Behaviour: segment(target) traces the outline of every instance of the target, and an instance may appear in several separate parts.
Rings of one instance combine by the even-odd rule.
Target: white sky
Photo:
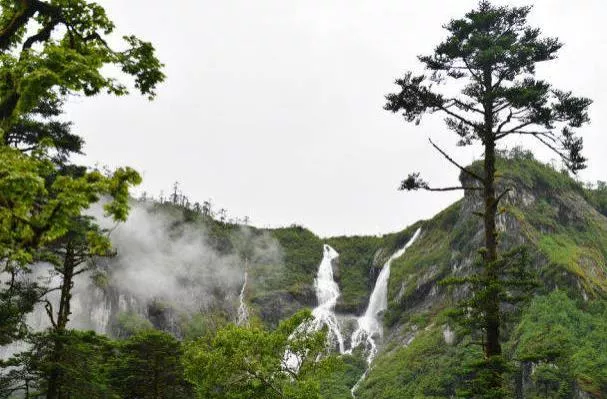
[[[382,109],[385,94],[397,90],[392,81],[409,69],[422,72],[415,56],[429,53],[446,35],[441,25],[475,7],[477,0],[379,0],[224,0],[220,1],[182,0],[101,0],[121,34],[135,34],[154,43],[166,69],[167,78],[153,103],[137,95],[117,99],[105,96],[73,99],[67,113],[87,140],[85,162],[112,166],[129,165],[141,171],[145,180],[140,189],[157,195],[162,190],[168,191],[176,179],[190,199],[201,202],[210,197],[233,216],[249,216],[256,226],[302,224],[321,235],[384,233],[401,229],[419,219],[428,218],[458,198],[459,194],[403,193],[396,190],[400,180],[412,171],[418,171],[434,185],[455,184],[458,173],[427,144],[428,136],[447,149],[455,149],[455,137],[437,120],[427,119],[419,126],[404,123],[403,119]],[[546,35],[559,37],[565,44],[560,59],[539,70],[539,76],[559,87],[593,99],[592,124],[583,130],[589,167],[581,176],[586,180],[607,180],[605,150],[607,84],[603,76],[607,38],[607,7],[602,0],[543,0],[513,1],[495,1],[500,4],[535,4],[530,23],[541,27]],[[479,146],[452,154],[466,164],[480,154]],[[537,150],[538,157],[549,162],[551,154]]]

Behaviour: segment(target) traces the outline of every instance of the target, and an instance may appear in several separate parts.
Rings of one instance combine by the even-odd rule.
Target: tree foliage
[[[585,167],[585,158],[581,155],[582,139],[576,135],[576,129],[589,122],[588,111],[591,100],[554,88],[549,82],[535,78],[537,64],[555,59],[562,46],[558,39],[542,37],[540,29],[528,26],[526,19],[532,7],[493,6],[489,1],[481,0],[477,8],[467,13],[463,18],[451,20],[445,27],[449,36],[436,47],[434,53],[418,58],[430,75],[414,75],[411,71],[395,81],[400,92],[387,95],[385,109],[394,112],[401,112],[407,122],[420,123],[423,114],[442,113],[447,128],[457,136],[459,146],[465,146],[480,143],[484,150],[483,168],[481,174],[463,166],[432,141],[431,145],[466,176],[463,186],[434,188],[415,172],[402,182],[401,189],[408,191],[422,189],[433,191],[462,190],[482,192],[483,207],[477,214],[482,216],[484,225],[483,272],[474,280],[480,284],[473,285],[474,305],[482,321],[476,324],[484,334],[483,343],[485,358],[477,364],[480,377],[479,397],[496,398],[504,397],[502,376],[505,370],[502,354],[500,334],[503,325],[501,305],[505,284],[501,277],[506,263],[498,252],[498,234],[496,224],[499,203],[509,190],[496,193],[496,147],[508,137],[517,136],[534,138],[560,156],[573,173]],[[440,89],[448,83],[457,90],[458,95],[450,95],[454,90]]]
[[[162,65],[155,56],[152,45],[134,36],[124,36],[124,46],[116,48],[111,45],[114,25],[99,4],[83,0],[2,0],[0,5],[0,259],[4,265],[2,270],[8,277],[0,290],[0,343],[6,343],[24,334],[23,316],[45,292],[43,288],[23,283],[32,263],[45,258],[46,248],[53,245],[79,226],[83,210],[103,198],[109,198],[104,207],[107,215],[121,222],[127,216],[129,187],[140,182],[140,176],[131,168],[121,168],[111,173],[69,165],[69,155],[82,151],[83,139],[72,133],[70,123],[59,118],[63,101],[70,95],[90,96],[103,92],[119,95],[128,94],[127,84],[109,75],[109,66],[113,66],[132,78],[134,88],[150,98],[154,98],[156,86],[163,80]],[[106,239],[92,223],[90,230],[83,233],[94,252],[107,244]]]
[[[110,383],[119,397],[137,399],[192,398],[191,386],[184,379],[181,359],[182,353],[182,344],[169,334],[153,330],[148,330],[139,333],[124,341],[118,342],[118,348],[120,355],[115,357],[110,368]]]
[[[186,346],[184,358],[186,377],[195,387],[199,398],[228,398],[232,399],[259,398],[320,398],[320,389],[319,376],[329,374],[337,362],[333,357],[317,358],[326,352],[326,332],[308,333],[298,327],[311,319],[310,312],[302,311],[291,318],[281,322],[276,330],[268,331],[255,327],[241,327],[230,325],[218,330],[215,335],[202,338]],[[288,362],[292,355],[297,357],[299,367],[295,368]]]

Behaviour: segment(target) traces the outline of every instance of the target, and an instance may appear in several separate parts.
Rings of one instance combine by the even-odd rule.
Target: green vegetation
[[[234,399],[263,398],[320,399],[320,380],[341,364],[337,359],[330,356],[318,361],[318,356],[325,352],[326,333],[322,332],[307,334],[296,329],[300,324],[310,320],[311,316],[310,312],[302,311],[289,319],[281,322],[276,330],[270,331],[258,328],[239,327],[230,325],[218,330],[216,334],[196,340],[186,346],[184,362],[186,370],[186,378],[194,385],[199,398],[227,398]],[[297,357],[297,369],[291,367],[285,357],[287,350]]]
[[[539,256],[546,260],[538,269],[543,279],[553,281],[555,286],[568,287],[572,295],[579,295],[578,281],[583,288],[586,295],[603,296],[607,293],[606,277],[607,269],[607,221],[603,215],[596,211],[596,202],[600,195],[600,191],[585,190],[581,185],[566,173],[556,171],[551,167],[535,160],[530,153],[516,149],[499,160],[500,184],[506,187],[513,187],[518,193],[518,197],[527,196],[528,204],[520,200],[503,205],[505,213],[515,219],[521,230],[508,234],[512,236],[518,234],[539,251]],[[510,241],[514,241],[515,237],[506,237]]]
[[[341,357],[338,367],[334,367],[332,371],[320,377],[320,391],[322,399],[348,399],[352,398],[351,389],[356,383],[364,372],[367,366],[366,362],[362,356],[345,355]]]
[[[361,388],[359,397],[363,399],[378,398],[394,399],[401,398],[442,398],[454,396],[464,377],[464,370],[462,365],[478,357],[481,352],[479,347],[460,345],[447,345],[444,340],[441,325],[433,325],[428,329],[420,330],[410,345],[406,347],[400,347],[379,358],[375,364],[368,378]]]
[[[607,315],[607,302],[599,301],[591,303],[577,302],[571,299],[563,291],[554,291],[548,295],[536,298],[525,312],[511,342],[514,357],[520,362],[534,364],[534,371],[530,377],[535,383],[532,393],[540,397],[566,398],[570,396],[576,387],[598,398],[603,396],[607,390]]]
[[[596,187],[587,188],[585,191],[586,198],[595,208],[599,212],[605,216],[607,216],[607,183],[603,181],[598,181]]]
[[[115,356],[109,368],[109,383],[119,398],[191,398],[193,393],[190,385],[185,381],[182,360],[182,344],[171,335],[153,330],[149,330],[138,333],[126,340],[117,343],[117,348],[120,356]]]
[[[383,238],[370,236],[355,236],[353,237],[334,237],[327,240],[327,243],[331,246],[339,253],[337,273],[335,273],[335,278],[339,285],[341,290],[341,294],[336,308],[339,312],[346,313],[360,314],[363,313],[371,291],[375,282],[373,277],[378,275],[378,268],[382,266],[377,264],[376,256],[384,243]]]
[[[322,240],[304,227],[293,226],[270,231],[271,236],[277,240],[282,252],[282,262],[278,264],[258,263],[252,266],[250,275],[251,279],[250,300],[263,320],[271,326],[277,326],[279,321],[293,314],[304,307],[313,307],[316,301],[313,285],[313,281],[323,253]]]
[[[113,328],[113,333],[115,336],[123,338],[154,329],[152,323],[135,312],[122,312],[117,315],[115,325]]]
[[[29,341],[32,346],[30,350],[8,361],[7,365],[16,366],[0,377],[0,397],[12,397],[11,393],[18,389],[31,397],[48,396],[48,382],[49,370],[60,369],[58,385],[65,396],[76,399],[101,398],[191,398],[191,389],[183,377],[183,369],[181,363],[181,343],[168,334],[156,331],[146,331],[122,341],[114,341],[91,332],[69,330],[61,334],[63,348],[60,358],[56,358],[48,343],[56,341],[47,332],[30,336]]]
[[[592,397],[602,397],[607,390],[607,349],[605,345],[607,333],[607,302],[601,300],[590,303],[572,300],[562,291],[557,291],[535,298],[524,312],[519,323],[505,344],[505,355],[514,360],[516,365],[506,376],[508,391],[511,396],[520,391],[526,398],[572,398],[576,390],[589,393]],[[414,339],[409,346],[398,346],[389,350],[377,360],[372,371],[360,391],[359,398],[421,398],[468,397],[462,383],[470,370],[461,366],[476,358],[480,352],[480,347],[473,345],[457,331],[455,344],[450,345],[445,342],[443,332],[446,320],[443,313],[433,317],[428,327],[416,330]]]
[[[322,240],[315,235],[310,231],[302,227],[296,226],[288,228],[276,229],[271,232],[272,236],[276,238],[284,253],[283,261],[286,272],[281,274],[284,280],[279,282],[281,287],[291,287],[291,293],[296,296],[304,296],[308,294],[306,291],[312,284],[322,257],[323,250],[322,245]],[[278,286],[270,288],[276,289]]]
[[[74,338],[84,338],[67,331],[74,277],[86,270],[91,257],[110,255],[110,240],[94,219],[83,214],[87,209],[102,198],[106,198],[103,208],[106,215],[117,221],[125,221],[129,210],[129,189],[141,181],[139,174],[130,168],[120,168],[112,172],[71,164],[71,155],[81,153],[84,140],[71,132],[71,124],[59,118],[64,100],[71,95],[92,96],[102,92],[119,96],[128,94],[127,86],[118,79],[129,75],[136,90],[152,99],[157,85],[163,81],[162,65],[156,57],[152,45],[134,36],[125,36],[123,49],[119,50],[109,44],[114,25],[100,5],[85,0],[65,1],[16,1],[2,0],[0,4],[0,181],[0,249],[1,273],[11,278],[4,278],[0,290],[0,345],[26,337],[27,331],[25,316],[51,287],[21,282],[43,261],[50,263],[61,280],[59,304],[55,310],[47,300],[46,308],[52,328],[37,339],[46,339],[47,350],[44,374],[46,396],[52,399],[69,396],[94,397],[85,393],[89,388],[94,391],[95,378],[82,378],[80,393],[70,374],[79,355],[94,348],[97,342],[82,341],[78,346],[72,344]],[[107,72],[110,70],[122,71],[122,76]]]

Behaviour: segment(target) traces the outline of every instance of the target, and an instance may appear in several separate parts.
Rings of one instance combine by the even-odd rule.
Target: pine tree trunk
[[[483,192],[484,200],[484,230],[485,236],[484,267],[484,276],[486,280],[487,288],[484,306],[485,330],[484,352],[487,360],[493,365],[492,357],[501,355],[500,333],[499,282],[499,272],[497,268],[497,232],[496,225],[497,201],[495,189],[496,157],[496,149],[495,136],[493,130],[493,101],[490,97],[492,89],[492,77],[491,70],[487,69],[484,74],[484,84],[487,98],[484,104],[484,123],[485,127],[484,138],[484,171],[485,171]],[[493,395],[502,390],[502,384],[501,370],[492,370],[491,377],[488,383]]]
[[[484,189],[485,205],[484,230],[485,230],[485,243],[486,251],[484,255],[487,281],[491,285],[497,281],[498,277],[498,271],[496,270],[497,250],[496,211],[496,202],[494,182],[495,174],[495,143],[486,143],[485,150],[485,162],[486,180]],[[489,286],[486,307],[486,346],[485,350],[487,357],[501,354],[501,349],[499,341],[499,326],[500,322],[499,311],[499,302],[498,293],[495,288]]]

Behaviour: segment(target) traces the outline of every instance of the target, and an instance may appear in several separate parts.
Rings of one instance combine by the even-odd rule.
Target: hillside
[[[116,257],[98,260],[94,273],[76,285],[73,328],[90,329],[116,337],[126,337],[150,325],[183,339],[196,338],[228,322],[236,322],[239,305],[248,307],[249,323],[273,328],[300,309],[317,306],[314,282],[327,243],[340,255],[332,262],[333,276],[341,291],[334,309],[348,349],[357,318],[364,314],[379,274],[386,261],[420,229],[420,235],[402,257],[393,260],[387,288],[387,309],[383,315],[384,332],[375,361],[356,393],[357,398],[440,398],[456,396],[455,386],[464,376],[462,366],[480,350],[447,315],[467,288],[442,285],[444,278],[465,276],[475,271],[477,251],[482,241],[481,219],[474,215],[481,199],[473,192],[466,192],[463,198],[429,220],[420,221],[399,232],[378,236],[348,236],[321,238],[302,226],[267,229],[222,222],[172,203],[135,202],[130,220],[111,233],[118,252]],[[586,189],[567,175],[535,160],[529,153],[515,151],[499,159],[499,188],[507,192],[499,218],[500,240],[503,250],[524,244],[529,250],[532,268],[539,285],[525,309],[517,309],[504,331],[506,356],[516,360],[517,367],[508,377],[517,398],[552,397],[573,398],[604,397],[607,389],[607,188]],[[347,368],[325,378],[322,389],[326,398],[350,398],[350,390],[366,369],[365,352],[358,348],[343,357]]]
[[[607,199],[605,189],[587,190],[568,176],[534,160],[530,154],[516,152],[499,161],[499,187],[512,190],[506,195],[499,221],[501,242],[504,249],[523,244],[530,249],[533,267],[540,284],[530,304],[502,333],[507,339],[507,356],[517,360],[518,369],[512,371],[510,379],[517,398],[538,397],[603,397],[607,391],[606,303],[607,285],[607,218],[601,205]],[[482,239],[480,219],[472,213],[479,208],[479,198],[468,191],[464,198],[422,224],[423,234],[406,254],[392,265],[389,294],[389,308],[384,321],[389,327],[383,352],[360,390],[359,398],[448,397],[457,394],[453,386],[462,377],[461,365],[479,351],[446,316],[454,301],[463,294],[462,289],[439,284],[446,277],[467,275],[473,271],[476,255]]]

